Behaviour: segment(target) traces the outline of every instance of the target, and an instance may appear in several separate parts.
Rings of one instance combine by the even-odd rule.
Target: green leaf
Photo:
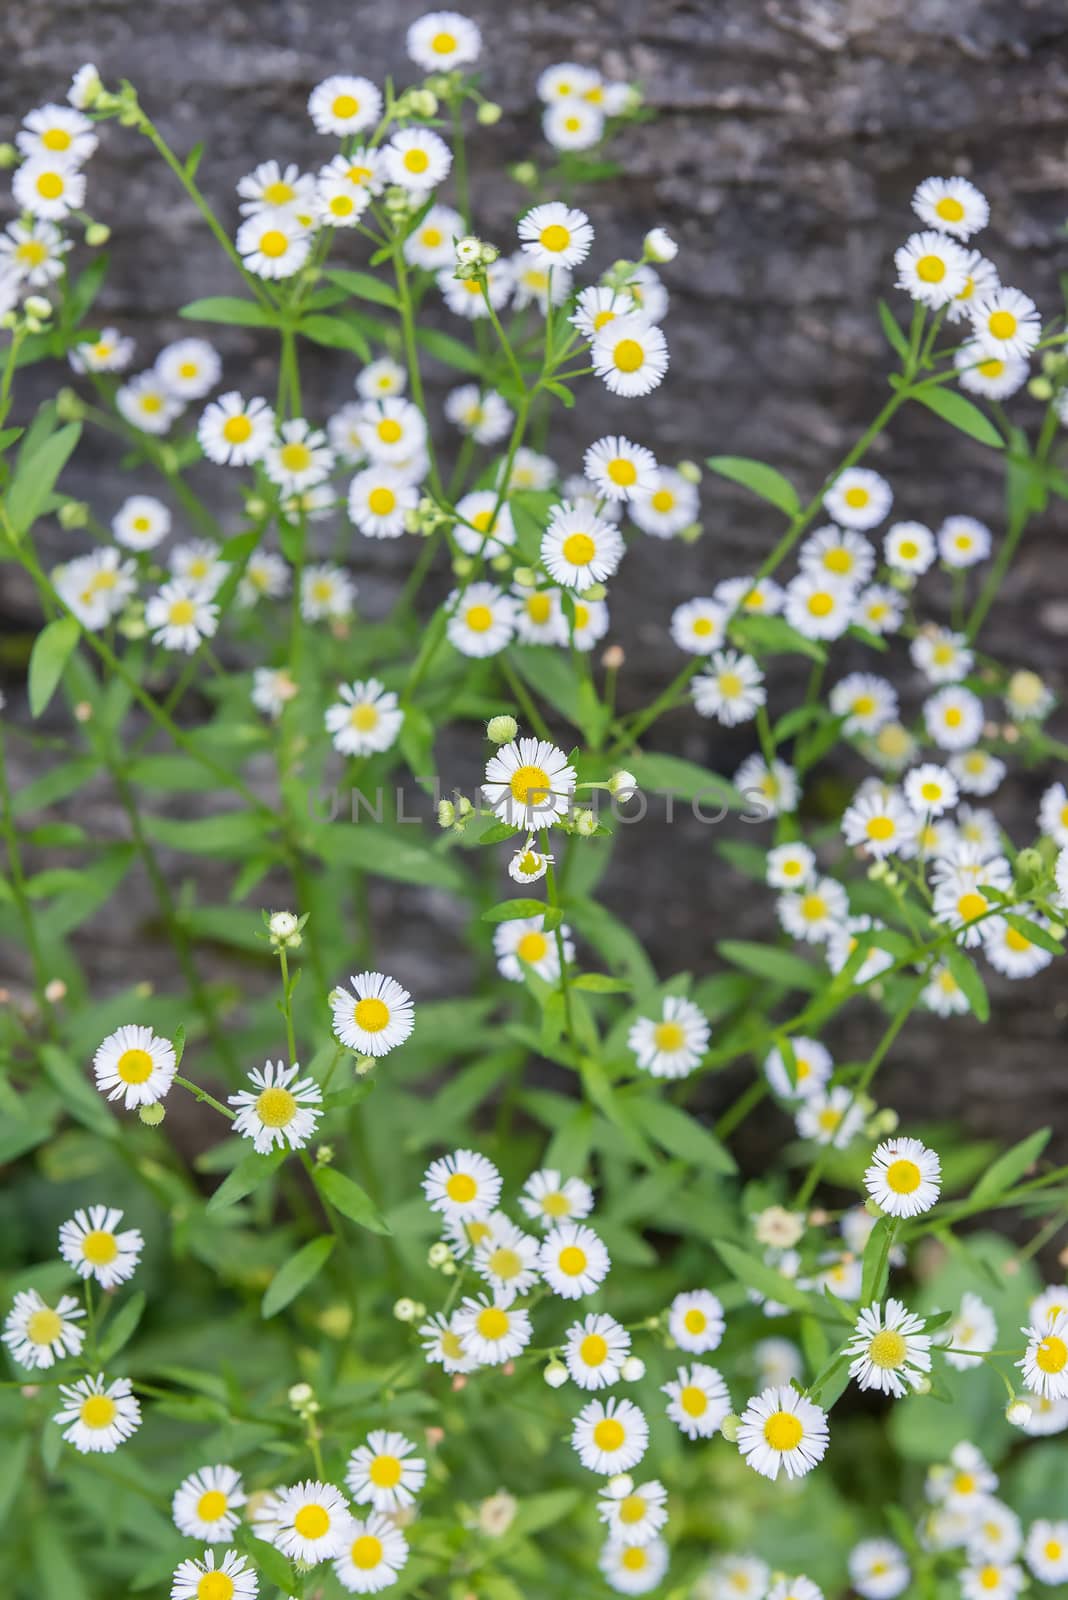
[[[757,460],[741,457],[719,456],[707,458],[707,463],[715,472],[747,488],[760,497],[776,506],[788,516],[792,517],[798,514],[801,508],[800,499],[792,484],[777,470]]]
[[[940,387],[924,388],[913,389],[913,398],[959,430],[981,443],[996,448],[1004,448],[1004,441],[983,411],[957,391]]]
[[[466,881],[458,868],[446,857],[433,851],[423,840],[420,831],[414,828],[405,829],[406,838],[379,825],[369,826],[365,823],[346,824],[339,822],[314,828],[306,842],[309,849],[329,865],[354,867],[374,875],[427,887],[434,887],[463,892]]]
[[[960,946],[952,942],[943,947],[943,960],[965,997],[971,1010],[980,1022],[986,1022],[990,1015],[990,1003],[984,983],[973,961]]]
[[[400,310],[400,303],[394,289],[386,283],[368,273],[346,269],[330,270],[326,275],[328,279],[355,297],[395,310]]]
[[[567,911],[569,923],[597,952],[600,957],[626,974],[637,991],[646,992],[656,988],[656,974],[641,942],[622,921],[596,900],[569,900]]]
[[[22,1486],[31,1448],[31,1435],[25,1432],[9,1441],[0,1456],[0,1528],[4,1524]]]
[[[483,362],[478,353],[451,335],[433,329],[417,328],[416,341],[429,355],[445,364],[478,377],[483,377]]]
[[[186,319],[242,326],[278,327],[277,316],[253,300],[239,297],[207,297],[189,303],[180,309],[179,315]]]
[[[825,985],[826,973],[794,953],[777,947],[754,942],[728,940],[717,943],[716,949],[723,959],[745,971],[791,988],[815,992]]]
[[[821,663],[827,660],[827,651],[819,643],[806,637],[780,617],[746,615],[734,617],[730,625],[730,633],[748,650],[755,654],[767,655],[786,654],[799,654]]]
[[[1005,920],[1011,928],[1024,938],[1040,948],[1054,955],[1064,954],[1064,946],[1054,935],[1037,923],[1016,913],[1005,913]]]
[[[575,396],[565,385],[556,381],[548,380],[543,382],[542,387],[550,392],[564,404],[566,408],[571,409],[575,404]]]
[[[628,758],[628,768],[636,778],[641,789],[653,793],[666,793],[676,795],[692,803],[740,808],[744,805],[742,797],[726,778],[694,763],[672,755],[640,751]]]
[[[813,1298],[798,1287],[795,1282],[728,1241],[713,1239],[712,1244],[733,1278],[761,1295],[797,1310],[811,1313],[814,1309]]]
[[[16,534],[21,536],[29,529],[46,508],[61,472],[75,449],[81,434],[81,424],[72,423],[50,434],[39,443],[29,435],[21,448],[12,481],[6,493],[6,507],[8,519]]]
[[[69,1114],[84,1127],[109,1139],[116,1139],[119,1133],[119,1125],[103,1097],[88,1081],[60,1047],[49,1044],[40,1046],[39,1057],[45,1075],[56,1091]]]
[[[693,1116],[670,1102],[645,1095],[637,1104],[640,1124],[650,1137],[668,1153],[705,1171],[729,1175],[737,1170],[735,1161],[720,1141]]]
[[[896,1219],[889,1216],[881,1216],[872,1229],[863,1253],[862,1274],[861,1305],[866,1306],[881,1300],[886,1290],[889,1273],[889,1256],[892,1238],[896,1231]]]
[[[258,1538],[246,1527],[239,1527],[234,1536],[242,1551],[248,1555],[261,1576],[287,1596],[296,1594],[301,1585],[291,1565],[276,1547]]]
[[[391,1230],[369,1196],[355,1181],[336,1169],[328,1166],[313,1168],[313,1177],[317,1188],[325,1199],[346,1217],[373,1232],[380,1234],[389,1234]]]
[[[493,923],[498,923],[544,915],[549,908],[546,903],[538,900],[517,897],[497,904],[482,913],[482,920]]]
[[[368,362],[371,358],[371,349],[368,339],[361,329],[340,317],[314,314],[304,318],[298,325],[296,331],[316,344],[330,348],[346,350],[357,355],[361,361]]]
[[[263,846],[264,822],[256,812],[236,810],[193,820],[179,820],[147,814],[141,816],[145,830],[150,837],[171,848],[195,854],[216,855],[242,854],[255,845]]]
[[[220,1211],[237,1202],[255,1190],[281,1166],[285,1158],[285,1149],[275,1149],[266,1154],[251,1151],[240,1159],[235,1167],[207,1201],[206,1210],[210,1212]]]
[[[138,1291],[121,1307],[108,1325],[99,1346],[99,1361],[101,1365],[107,1364],[123,1349],[138,1327],[146,1305],[146,1294]]]
[[[309,1242],[286,1261],[273,1277],[263,1297],[261,1308],[262,1318],[270,1319],[292,1302],[314,1279],[326,1264],[336,1244],[335,1237],[324,1235]]]
[[[907,337],[886,303],[880,299],[878,303],[878,313],[881,326],[887,341],[902,361],[907,359],[909,351],[909,346]]]
[[[571,981],[571,988],[596,993],[619,993],[628,992],[631,987],[629,981],[598,972],[582,973]]]
[[[1049,1127],[1037,1130],[1005,1152],[986,1169],[974,1187],[969,1198],[974,1201],[992,1202],[1012,1187],[1038,1159],[1049,1140],[1052,1131]]]
[[[80,626],[74,616],[65,616],[50,623],[38,634],[31,653],[28,672],[29,700],[32,717],[39,717],[50,702],[69,658],[76,647],[80,636]]]

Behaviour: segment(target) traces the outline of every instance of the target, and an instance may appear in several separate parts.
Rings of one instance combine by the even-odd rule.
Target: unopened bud
[[[297,930],[299,926],[299,919],[296,914],[288,911],[279,911],[271,914],[268,921],[268,931],[273,938],[284,940],[292,936]]]
[[[628,1473],[620,1473],[610,1478],[605,1485],[608,1495],[615,1500],[623,1500],[633,1493],[634,1483],[632,1476]]]
[[[23,303],[26,313],[43,321],[52,317],[53,309],[51,302],[45,297],[38,295],[29,295]]]
[[[679,475],[692,484],[697,485],[702,481],[702,470],[696,462],[688,459],[678,462],[676,468]]]
[[[741,1425],[741,1418],[735,1414],[730,1413],[721,1421],[720,1430],[724,1438],[731,1443],[737,1442]]]
[[[138,1113],[140,1121],[148,1127],[155,1127],[163,1122],[165,1115],[165,1108],[160,1101],[140,1106]]]
[[[568,1373],[567,1368],[558,1361],[552,1361],[543,1370],[543,1379],[551,1388],[556,1389],[560,1387],[567,1381]]]
[[[620,770],[613,774],[608,783],[609,792],[617,798],[624,800],[631,798],[638,790],[638,781],[633,774],[625,770]]]
[[[87,525],[89,517],[89,506],[84,502],[68,500],[59,508],[58,517],[61,527],[67,530],[74,530],[83,528]]]
[[[614,644],[606,648],[601,657],[602,664],[606,671],[617,672],[622,668],[625,658],[625,653],[622,646]]]
[[[428,1264],[433,1270],[438,1270],[452,1261],[452,1253],[448,1245],[442,1241],[438,1241],[429,1248],[428,1255]]]
[[[289,1389],[287,1398],[291,1406],[297,1409],[304,1407],[314,1398],[314,1391],[308,1383],[298,1383]]]
[[[492,126],[500,121],[502,114],[502,109],[500,105],[493,102],[485,101],[479,105],[477,113],[477,122],[484,126]]]
[[[456,823],[456,809],[451,801],[442,799],[438,804],[437,813],[437,820],[440,827],[445,828],[450,828]]]
[[[363,1077],[369,1074],[374,1068],[376,1063],[374,1057],[370,1056],[358,1056],[354,1064],[354,1068],[355,1072],[358,1077]]]
[[[688,544],[694,544],[703,536],[703,525],[699,522],[694,522],[681,530],[679,537],[682,542]]]
[[[534,187],[538,181],[538,172],[536,166],[530,161],[515,164],[511,169],[511,177],[518,183],[525,187]]]
[[[1007,1420],[1012,1426],[1023,1427],[1031,1420],[1032,1412],[1032,1407],[1028,1400],[1022,1397],[1014,1400],[1006,1407],[1005,1415]]]
[[[644,1377],[646,1369],[645,1363],[639,1356],[631,1355],[626,1358],[621,1366],[621,1376],[624,1382],[638,1382]]]
[[[85,233],[86,244],[91,248],[100,248],[107,244],[111,237],[111,230],[108,225],[98,222],[94,222],[87,227]]]
[[[597,817],[592,810],[586,809],[578,812],[574,817],[573,826],[575,833],[582,837],[590,837],[597,831]]]
[[[473,264],[479,260],[482,249],[482,242],[476,235],[466,235],[455,244],[455,253],[457,261],[465,265]]]
[[[0,169],[8,169],[14,166],[19,158],[19,154],[15,146],[9,142],[0,143]]]
[[[49,981],[44,988],[44,997],[52,1004],[57,1004],[64,999],[67,993],[67,985],[62,979],[56,978]]]
[[[678,253],[678,244],[663,228],[658,227],[649,231],[645,236],[643,243],[644,260],[657,264],[664,264],[674,260]]]
[[[492,717],[487,724],[486,732],[489,739],[496,744],[504,744],[514,740],[518,732],[518,723],[512,715],[503,714]]]
[[[408,1323],[416,1319],[417,1311],[416,1302],[408,1297],[402,1297],[395,1302],[393,1308],[393,1315],[397,1320]]]

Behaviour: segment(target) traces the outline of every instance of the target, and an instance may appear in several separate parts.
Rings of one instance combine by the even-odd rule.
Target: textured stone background
[[[880,405],[887,356],[873,312],[877,294],[891,295],[893,247],[910,228],[910,192],[928,172],[967,172],[990,196],[994,221],[981,242],[1003,273],[1055,312],[1068,174],[1068,13],[1063,0],[603,0],[548,4],[470,6],[485,30],[487,90],[505,105],[504,122],[472,152],[473,189],[481,232],[507,241],[521,195],[501,174],[505,162],[527,156],[539,138],[533,80],[546,63],[570,57],[641,82],[659,120],[630,130],[616,147],[624,175],[585,196],[597,227],[596,270],[629,251],[652,222],[666,224],[683,248],[664,275],[672,290],[670,378],[644,406],[627,406],[589,389],[554,446],[567,471],[577,468],[580,449],[608,425],[621,426],[668,458],[735,451],[771,459],[809,492]],[[0,15],[0,48],[12,111],[61,94],[71,69],[92,58],[108,80],[129,75],[150,112],[179,151],[207,141],[200,179],[229,222],[236,216],[232,184],[257,161],[273,156],[313,165],[326,148],[304,116],[307,91],[331,70],[403,74],[403,30],[426,7],[418,0],[373,6],[364,0],[243,0],[226,8],[188,0],[41,0]],[[995,980],[995,1025],[917,1019],[895,1049],[889,1091],[905,1108],[963,1115],[976,1130],[1003,1135],[1051,1119],[1068,1126],[1063,984],[1051,974],[1022,988]],[[89,206],[115,229],[114,267],[101,310],[137,337],[146,362],[174,331],[174,306],[234,286],[192,209],[144,144],[112,126],[90,170]],[[654,827],[629,834],[607,886],[663,969],[715,969],[714,940],[766,929],[771,898],[751,894],[710,854],[708,829]],[[647,699],[678,666],[663,625],[677,599],[757,563],[778,531],[774,514],[724,485],[705,481],[705,537],[696,548],[638,544],[613,595],[613,634],[628,646],[625,700]],[[894,480],[902,513],[936,524],[949,511],[975,512],[1001,531],[998,476],[987,455],[925,416],[904,416],[870,459]],[[1054,513],[1032,533],[984,637],[992,652],[1039,666],[1064,688],[1068,573]],[[425,968],[428,987],[452,978],[440,948],[454,912],[407,891],[376,896],[386,969],[392,943]],[[102,918],[89,956],[103,982],[125,980],[134,932],[143,968],[164,977],[167,956],[144,939],[152,902],[142,885],[143,927],[120,933]],[[679,713],[657,731],[657,742],[729,772],[750,746]],[[361,544],[355,555],[366,612],[380,615],[411,557],[411,546]],[[84,453],[68,484],[107,515],[132,486],[107,455]],[[322,414],[351,391],[346,359],[325,355],[311,379],[312,414]],[[1019,840],[1026,836],[1043,779],[1037,774],[1009,784],[998,803]],[[15,631],[32,623],[31,597],[9,576],[0,590],[0,622]],[[835,1041],[843,1053],[867,1053],[880,1023],[860,1009]],[[254,338],[236,333],[226,352],[267,380],[266,355]],[[92,800],[88,825],[121,835],[122,820],[104,789]]]

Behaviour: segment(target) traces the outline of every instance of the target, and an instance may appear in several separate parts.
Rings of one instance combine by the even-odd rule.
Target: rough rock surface
[[[733,451],[771,459],[809,493],[881,404],[887,355],[873,311],[878,294],[891,295],[893,247],[910,228],[910,192],[928,172],[967,172],[990,196],[994,220],[982,243],[1003,270],[1051,314],[1057,309],[1068,167],[1068,12],[1059,0],[586,0],[547,0],[538,6],[471,4],[485,32],[489,92],[505,105],[504,121],[472,149],[472,185],[481,232],[506,241],[522,196],[501,170],[539,140],[533,79],[545,64],[570,57],[642,82],[658,120],[631,129],[617,145],[623,175],[583,196],[598,226],[597,267],[633,249],[644,228],[659,221],[681,241],[680,258],[664,272],[672,293],[670,378],[642,408],[587,391],[554,444],[568,471],[578,466],[578,448],[609,426],[624,426],[667,458]],[[258,160],[274,156],[312,164],[325,148],[303,114],[308,90],[329,71],[351,69],[377,78],[401,69],[404,27],[425,5],[253,0],[225,8],[187,0],[42,0],[0,15],[8,113],[61,94],[70,70],[91,58],[109,80],[128,75],[167,137],[180,152],[205,139],[201,181],[229,222],[235,217],[233,183]],[[995,1026],[916,1020],[895,1048],[889,1092],[922,1114],[961,1112],[973,1128],[1002,1136],[1050,1120],[1068,1123],[1063,988],[1050,976],[1022,987],[995,981]],[[146,360],[175,330],[175,306],[234,285],[193,210],[144,143],[111,126],[91,170],[89,206],[115,228],[114,267],[100,310],[136,336]],[[769,925],[770,898],[747,893],[709,849],[709,830],[693,825],[629,835],[607,886],[663,969],[714,970],[713,941],[727,935],[756,936]],[[696,547],[637,545],[616,588],[613,634],[627,644],[626,699],[646,700],[677,668],[663,625],[673,603],[759,561],[778,531],[775,512],[709,479],[702,490],[706,535]],[[947,513],[966,510],[1002,527],[997,470],[987,454],[925,415],[904,415],[870,458],[894,480],[902,513],[935,524]],[[1033,531],[983,638],[992,653],[1039,667],[1064,687],[1068,581],[1053,512]],[[375,894],[385,961],[403,941],[409,970],[425,965],[425,990],[452,986],[438,933],[454,932],[455,910],[407,891]],[[143,884],[120,929],[101,918],[83,952],[103,983],[125,981],[133,937],[146,973],[167,981],[166,951],[151,948],[151,894]],[[729,771],[750,745],[679,715],[656,735],[694,758]],[[411,550],[362,546],[353,557],[370,614],[385,610]],[[100,445],[68,481],[106,515],[132,487]],[[323,413],[350,393],[351,367],[343,356],[309,363],[312,414]],[[1019,838],[1026,837],[1042,782],[1038,775],[1014,781],[1001,800]],[[23,628],[33,619],[29,593],[5,574],[0,609],[4,627]],[[78,819],[105,834],[122,834],[124,821],[103,787]],[[843,1055],[867,1053],[880,1023],[860,1010],[837,1041]],[[267,376],[267,353],[254,336],[230,337],[226,352]]]

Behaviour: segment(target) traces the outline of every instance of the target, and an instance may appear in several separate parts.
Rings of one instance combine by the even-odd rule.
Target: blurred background
[[[1062,0],[566,0],[469,6],[484,33],[484,90],[505,108],[498,127],[473,130],[470,158],[477,230],[509,249],[525,193],[504,172],[517,159],[549,164],[534,86],[543,66],[570,58],[640,84],[656,120],[627,127],[611,148],[619,174],[571,197],[589,210],[598,235],[590,275],[639,250],[644,230],[661,223],[681,244],[663,275],[671,293],[669,378],[645,403],[623,405],[591,383],[549,444],[566,475],[599,433],[624,429],[667,462],[725,452],[757,456],[779,466],[808,496],[882,404],[889,357],[874,310],[880,294],[907,316],[893,285],[892,250],[913,227],[910,194],[927,174],[967,173],[989,197],[993,220],[977,243],[1049,318],[1059,312],[1068,165],[1068,13]],[[237,224],[236,180],[269,157],[315,168],[330,152],[305,115],[309,89],[334,70],[407,80],[403,35],[424,0],[247,0],[225,7],[198,0],[41,0],[0,14],[7,106],[0,135],[9,139],[26,108],[64,95],[71,72],[92,59],[108,84],[129,76],[147,110],[179,153],[206,142],[199,180],[228,227]],[[1059,966],[1019,986],[990,974],[993,1022],[916,1016],[895,1047],[881,1092],[906,1115],[960,1118],[972,1132],[1008,1140],[1050,1120],[1068,1135],[1067,1003]],[[98,315],[136,337],[140,366],[189,325],[174,317],[183,302],[238,287],[194,210],[144,141],[109,123],[90,170],[89,211],[113,228],[112,266]],[[663,822],[655,809],[647,826],[625,830],[603,894],[646,944],[660,973],[717,971],[716,940],[769,935],[774,903],[715,856],[715,828]],[[666,624],[674,605],[758,564],[781,529],[773,509],[707,475],[701,489],[704,536],[695,546],[637,541],[611,594],[612,640],[627,650],[619,697],[624,708],[649,701],[680,667]],[[868,458],[895,486],[895,513],[937,526],[947,513],[970,513],[1003,533],[999,472],[990,454],[925,414],[904,413]],[[1063,693],[1068,662],[1068,574],[1057,502],[1031,532],[983,635],[983,648],[1007,662],[1037,668]],[[461,990],[469,974],[457,909],[439,895],[377,884],[371,899],[382,967],[403,946],[409,983],[424,998]],[[130,876],[120,919],[103,912],[78,939],[93,984],[105,992],[140,976],[170,988],[175,982],[147,883]],[[650,743],[730,774],[754,744],[746,730],[734,736],[682,709],[657,726]],[[106,520],[140,483],[96,435],[89,435],[63,485]],[[37,618],[29,588],[0,572],[0,671],[16,719],[25,709],[20,678]],[[411,539],[385,545],[352,540],[362,616],[384,616],[415,556]],[[340,353],[309,350],[304,358],[308,415],[318,422],[352,395],[353,361]],[[1018,846],[1031,840],[1040,792],[1057,773],[1014,774],[997,797],[997,813]],[[222,337],[227,374],[251,393],[272,382],[274,351],[251,329]],[[104,783],[78,798],[78,821],[99,838],[123,837],[126,822]],[[874,1009],[856,1005],[829,1041],[840,1059],[869,1053],[882,1024]],[[923,691],[899,648],[887,669],[913,710]],[[863,772],[859,764],[826,774],[823,804],[837,805]],[[205,975],[245,975],[233,951],[203,950]],[[479,745],[457,739],[457,783],[474,781]],[[20,740],[10,752],[24,781],[40,770],[45,758]],[[709,1084],[712,1105],[735,1095],[748,1067]],[[42,368],[26,383],[26,405],[65,379]],[[72,538],[51,527],[44,536],[49,563],[72,553]],[[947,620],[937,575],[924,585],[931,616]],[[1021,395],[1011,402],[1014,419],[1033,423],[1038,407]],[[200,481],[224,498],[235,486],[216,470]],[[840,671],[872,662],[841,651]],[[436,369],[436,398],[457,379]],[[19,987],[17,950],[6,981]]]

